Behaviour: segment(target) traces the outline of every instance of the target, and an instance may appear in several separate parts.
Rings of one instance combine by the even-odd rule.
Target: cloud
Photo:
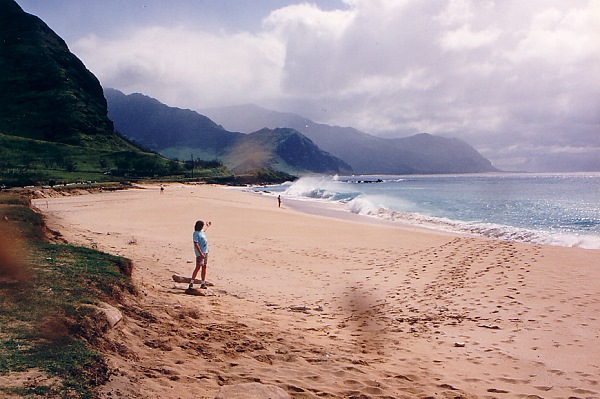
[[[324,9],[314,4],[302,3],[279,8],[264,16],[261,29],[251,32],[214,32],[191,27],[148,26],[122,37],[109,39],[90,36],[76,42],[72,47],[105,86],[118,88],[126,92],[139,91],[172,105],[197,109],[212,106],[252,103],[279,110],[298,113],[319,122],[355,127],[369,133],[387,136],[402,136],[422,132],[461,138],[481,149],[497,165],[512,165],[518,157],[524,166],[544,148],[557,147],[600,148],[600,50],[600,0],[470,1],[346,0],[338,9]],[[516,157],[503,150],[516,145],[526,148]]]
[[[115,39],[101,39],[92,35],[77,41],[73,46],[74,50],[97,75],[104,87],[113,87],[128,92],[143,92],[171,105],[190,108],[228,104],[232,102],[253,102],[258,98],[279,96],[279,83],[285,48],[271,36],[262,34],[255,35],[243,32],[230,35],[191,30],[182,27],[172,28],[154,26],[141,29],[127,37]]]
[[[506,170],[538,172],[566,172],[589,171],[600,171],[600,147],[584,147],[553,145],[521,145],[513,145],[500,148],[482,148],[481,151],[484,156],[492,154],[502,160],[497,166]]]
[[[467,24],[455,30],[446,32],[442,37],[440,41],[442,50],[456,51],[465,50],[469,50],[492,45],[499,36],[499,31],[495,29],[488,29],[480,31],[474,31],[469,24]]]

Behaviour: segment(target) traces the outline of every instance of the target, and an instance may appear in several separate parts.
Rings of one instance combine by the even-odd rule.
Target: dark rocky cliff
[[[107,104],[99,81],[69,49],[65,42],[56,34],[38,17],[25,13],[17,3],[12,0],[0,0],[0,133],[40,140],[104,149],[117,149],[131,146],[114,133],[113,124],[107,116]]]

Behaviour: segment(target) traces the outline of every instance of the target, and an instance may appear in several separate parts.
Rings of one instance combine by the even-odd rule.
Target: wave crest
[[[379,218],[406,224],[437,230],[488,237],[494,239],[558,246],[575,247],[590,249],[600,249],[600,236],[596,235],[553,231],[537,230],[484,222],[460,220],[430,215],[431,210],[421,205],[409,201],[396,195],[386,195],[385,182],[399,183],[405,180],[401,178],[382,180],[384,186],[376,186],[382,194],[376,194],[370,189],[371,195],[362,190],[364,185],[359,183],[363,181],[353,177],[349,178],[317,176],[301,178],[287,186],[283,192],[285,196],[301,200],[307,200],[333,202],[344,205],[347,210],[355,214]]]
[[[361,193],[350,189],[348,185],[342,182],[336,181],[328,177],[302,177],[288,187],[283,193],[286,196],[299,199],[306,198],[332,201],[349,202]]]

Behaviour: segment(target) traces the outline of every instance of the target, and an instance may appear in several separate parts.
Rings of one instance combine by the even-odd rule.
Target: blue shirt
[[[202,254],[204,254],[208,253],[208,244],[204,231],[194,231],[193,236],[193,241],[198,243],[202,252]],[[195,245],[194,244],[194,249],[196,256],[200,256],[201,255],[197,250]]]

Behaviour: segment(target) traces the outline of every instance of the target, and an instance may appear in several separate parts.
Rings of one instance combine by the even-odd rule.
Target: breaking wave
[[[532,229],[485,222],[461,220],[449,217],[433,216],[430,210],[417,203],[403,198],[393,190],[386,190],[386,184],[378,186],[374,193],[371,186],[369,191],[363,188],[363,183],[389,183],[396,186],[403,183],[404,179],[400,178],[380,179],[370,179],[363,176],[347,178],[316,176],[301,178],[295,182],[282,186],[284,196],[300,200],[321,201],[338,204],[351,213],[437,230],[482,236],[494,239],[558,246],[575,247],[590,249],[600,249],[600,236],[592,234],[549,231],[542,229]]]

